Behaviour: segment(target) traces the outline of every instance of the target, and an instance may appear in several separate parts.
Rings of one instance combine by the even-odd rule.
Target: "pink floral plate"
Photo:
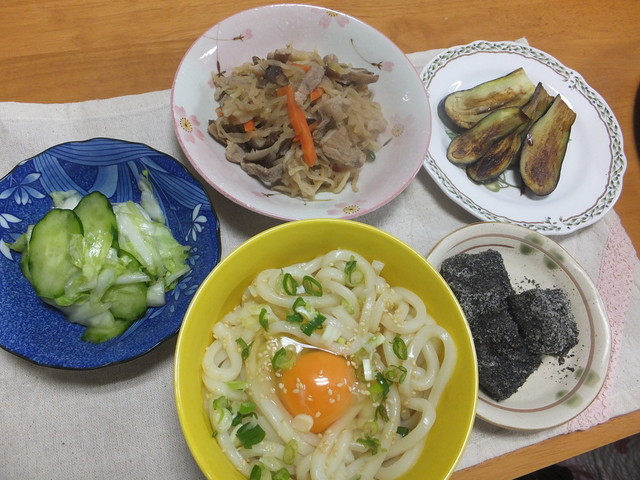
[[[429,144],[431,129],[430,109],[425,90],[418,73],[403,52],[379,31],[355,18],[326,8],[296,4],[282,4],[255,8],[238,13],[218,23],[197,39],[184,56],[175,76],[171,99],[173,124],[179,142],[188,160],[204,180],[225,196],[248,209],[272,217],[287,220],[310,218],[354,218],[383,206],[401,193],[413,179],[422,166]],[[322,55],[333,53],[344,63],[374,71],[380,79],[371,86],[376,101],[380,103],[389,125],[379,140],[384,146],[377,152],[375,160],[362,168],[355,193],[349,185],[339,194],[322,193],[312,201],[294,198],[270,190],[235,164],[228,162],[224,155],[224,148],[207,133],[208,122],[215,117],[216,103],[211,79],[213,74],[225,71],[287,45],[302,50],[316,50]]]

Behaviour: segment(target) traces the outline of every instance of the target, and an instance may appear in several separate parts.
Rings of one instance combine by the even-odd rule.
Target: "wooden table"
[[[1,0],[0,9],[0,101],[55,103],[73,102],[169,89],[180,59],[197,36],[222,19],[243,9],[269,3],[250,0],[227,2],[212,0],[171,1],[165,0]],[[640,84],[640,2],[620,0],[567,0],[561,3],[542,0],[377,0],[325,0],[321,5],[345,12],[371,24],[392,39],[405,53],[468,43],[475,40],[513,40],[525,36],[532,45],[547,52],[569,67],[581,73],[588,83],[602,95],[617,116],[623,132],[628,163],[623,192],[615,208],[636,248],[640,250],[640,202],[636,196],[640,191],[639,139],[633,138],[640,128],[640,113],[634,107]],[[486,478],[511,479],[640,431],[640,410],[586,431],[557,437],[455,473],[454,480]]]

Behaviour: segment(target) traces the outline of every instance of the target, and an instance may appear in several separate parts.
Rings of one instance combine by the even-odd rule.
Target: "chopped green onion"
[[[366,161],[371,161],[369,162],[375,161],[376,157],[376,153],[372,150],[368,149],[365,149],[364,152],[366,156]]]
[[[407,347],[404,341],[400,336],[396,336],[393,340],[392,345],[393,351],[396,356],[401,360],[405,360],[408,358],[408,354]]]
[[[371,398],[373,403],[376,404],[380,403],[387,395],[389,391],[389,385],[387,381],[381,373],[377,372],[375,376],[375,381],[370,385],[369,390]]]
[[[408,434],[410,430],[406,427],[400,426],[398,426],[396,432],[398,434],[403,437],[404,437]]]
[[[264,469],[263,465],[256,463],[253,467],[250,474],[249,480],[260,480],[262,476],[262,473]]]
[[[390,382],[399,384],[403,383],[406,378],[407,374],[407,369],[403,366],[390,365],[384,372],[384,377]]]
[[[251,401],[247,401],[249,402],[243,402],[239,405],[238,410],[239,413],[246,416],[247,415],[254,413],[256,408],[256,404]]]
[[[310,320],[315,317],[316,313],[315,309],[306,302],[302,297],[298,297],[294,302],[292,309],[297,313],[301,315],[304,319]]]
[[[352,255],[350,261],[346,262],[344,270],[346,277],[346,282],[348,286],[354,286],[360,283],[365,279],[362,273],[357,267],[357,262]]]
[[[247,344],[242,338],[237,338],[236,341],[241,348],[241,356],[242,360],[246,360],[248,357],[250,353],[251,344]]]
[[[230,381],[226,383],[228,387],[233,390],[246,390],[248,387],[248,383],[243,381]]]
[[[245,423],[240,427],[236,433],[236,436],[240,441],[243,447],[248,449],[261,442],[265,438],[266,434],[265,432],[259,424],[252,425],[251,423]]]
[[[296,357],[296,352],[292,349],[286,349],[282,347],[275,353],[272,359],[272,365],[275,371],[284,370],[288,370],[292,368],[295,363]]]
[[[242,424],[243,419],[247,417],[252,417],[257,418],[257,414],[254,412],[250,412],[245,414],[238,412],[233,419],[231,423],[231,426],[235,426],[240,424],[241,422]]]
[[[259,314],[259,322],[265,331],[269,331],[269,322],[267,317],[266,316],[267,312],[266,308],[262,308]]]
[[[212,405],[213,409],[222,409],[229,408],[229,402],[226,396],[220,396],[213,400]]]
[[[358,438],[356,442],[362,445],[368,450],[371,451],[371,455],[376,455],[380,447],[380,443],[378,439],[367,435],[363,438]]]
[[[302,284],[304,289],[306,293],[310,295],[319,297],[323,295],[323,288],[319,281],[308,275],[303,276]]]
[[[363,426],[363,432],[367,435],[374,435],[378,433],[379,429],[379,425],[377,421],[375,420],[368,420]]]
[[[295,439],[291,439],[286,445],[284,450],[283,459],[283,463],[287,465],[293,465],[295,462],[297,454],[298,444]]]
[[[370,336],[366,342],[362,347],[369,353],[373,352],[376,348],[384,343],[385,339],[384,335],[377,333],[375,333],[370,335]]]
[[[287,469],[283,467],[277,471],[272,473],[272,477],[271,475],[272,480],[289,480],[290,478],[290,474]]]
[[[298,284],[297,282],[290,273],[285,273],[282,281],[282,285],[284,292],[288,295],[295,295],[297,292]]]
[[[376,419],[380,419],[386,422],[387,421],[389,420],[388,412],[384,403],[380,403],[376,409],[374,417]]]
[[[301,328],[302,332],[309,336],[316,330],[321,328],[326,318],[323,314],[318,313],[313,320],[302,325],[301,324]]]
[[[288,314],[285,318],[287,322],[292,323],[302,323],[303,319],[301,315],[296,312],[292,312],[294,313]]]

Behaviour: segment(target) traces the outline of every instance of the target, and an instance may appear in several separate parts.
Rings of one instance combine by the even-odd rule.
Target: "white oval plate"
[[[446,195],[481,220],[506,222],[521,225],[548,235],[566,234],[591,224],[599,219],[615,204],[622,190],[623,175],[627,164],[620,127],[612,111],[600,95],[592,89],[578,73],[569,69],[548,54],[528,46],[512,42],[495,42],[479,41],[467,45],[450,48],[437,56],[423,69],[421,75],[428,92],[433,126],[431,142],[424,166]],[[468,179],[465,170],[447,161],[446,150],[451,138],[437,114],[438,103],[449,93],[470,88],[478,84],[507,74],[522,66],[533,83],[541,82],[551,95],[559,94],[577,114],[562,169],[560,180],[556,190],[546,197],[538,197],[520,194],[520,182],[514,171],[508,171],[495,182],[487,186],[478,185]]]
[[[579,331],[579,342],[568,354],[562,365],[556,358],[545,356],[541,365],[515,394],[503,401],[497,402],[480,391],[477,414],[481,418],[493,424],[512,429],[533,430],[549,428],[565,423],[583,411],[597,396],[604,382],[610,358],[610,330],[603,303],[597,290],[585,271],[560,245],[541,234],[521,226],[504,223],[487,222],[474,224],[460,228],[442,239],[427,256],[428,260],[438,271],[444,259],[462,252],[475,253],[489,249],[497,250],[502,256],[513,287],[517,292],[531,288],[533,284],[546,288],[562,288],[567,292]]]
[[[431,119],[425,90],[418,72],[400,49],[381,33],[358,19],[326,8],[295,4],[281,4],[249,9],[225,19],[205,32],[190,48],[183,58],[175,76],[171,99],[174,130],[185,155],[204,180],[228,198],[250,210],[272,217],[287,220],[310,218],[354,218],[379,208],[397,196],[408,186],[422,166],[430,139]],[[379,80],[370,86],[376,100],[381,106],[389,127],[378,139],[382,147],[376,154],[376,160],[365,165],[360,172],[357,193],[349,185],[340,194],[322,193],[312,201],[293,198],[269,189],[225,158],[224,148],[207,133],[208,121],[215,117],[216,102],[210,76],[218,72],[228,72],[255,56],[264,57],[268,53],[288,45],[301,50],[317,50],[322,56],[333,52],[343,62],[372,71],[379,75]]]

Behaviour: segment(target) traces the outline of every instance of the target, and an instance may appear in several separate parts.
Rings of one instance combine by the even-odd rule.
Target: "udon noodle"
[[[380,148],[377,138],[388,127],[380,106],[374,99],[369,85],[378,80],[378,75],[343,63],[333,54],[322,57],[316,52],[301,51],[288,47],[271,53],[265,58],[254,57],[252,62],[245,63],[233,69],[229,75],[219,72],[212,74],[215,91],[215,98],[218,102],[217,117],[210,122],[208,130],[212,137],[224,145],[226,158],[273,190],[295,197],[313,199],[317,193],[324,191],[338,193],[350,184],[355,191],[360,170],[367,160],[375,159],[375,152]]]
[[[406,288],[390,286],[380,274],[384,264],[377,261],[370,262],[354,251],[336,250],[303,263],[260,272],[244,293],[240,304],[213,326],[214,340],[203,355],[202,376],[206,391],[204,403],[219,445],[237,469],[251,479],[345,480],[394,479],[409,470],[421,454],[425,440],[436,419],[436,407],[456,363],[456,348],[447,331],[435,322],[418,296]],[[282,372],[278,367],[293,369],[301,357],[311,351],[321,351],[333,358],[343,359],[356,374],[350,388],[352,398],[338,418],[321,432],[313,433],[314,415],[291,414],[282,401]],[[278,366],[278,352],[291,351],[290,361]]]

